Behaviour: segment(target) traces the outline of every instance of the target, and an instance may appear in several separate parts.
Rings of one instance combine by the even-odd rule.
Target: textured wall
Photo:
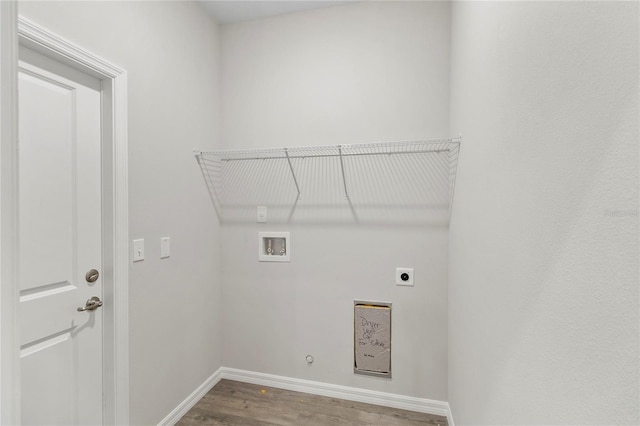
[[[449,301],[449,397],[456,424],[638,424],[638,334],[638,2],[455,2],[452,11],[452,133],[464,135],[450,234]]]
[[[446,340],[447,224],[441,220],[418,224],[399,219],[389,198],[380,197],[374,212],[385,212],[384,220],[356,225],[348,208],[345,215],[336,215],[331,205],[298,206],[291,223],[256,225],[254,204],[252,221],[223,225],[224,339],[224,366],[446,401]],[[226,147],[270,147],[349,143],[443,137],[448,133],[449,9],[448,2],[363,2],[222,27],[223,138]],[[353,375],[353,303],[354,299],[392,301],[392,380]],[[257,231],[290,231],[293,245],[291,264],[257,262]],[[395,267],[415,267],[416,287],[397,287],[394,282]],[[344,202],[340,185],[321,174],[311,176],[308,187],[321,191],[329,187]],[[314,354],[316,362],[307,367],[305,354]],[[377,163],[372,159],[368,167],[375,171]]]
[[[192,148],[213,149],[218,137],[218,58],[217,25],[205,15],[199,5],[189,2],[20,2],[18,12],[37,23],[120,66],[128,71],[130,238],[144,238],[146,242],[146,260],[130,265],[130,320],[131,424],[156,424],[221,366],[220,300],[218,226],[201,173],[191,152]],[[159,237],[171,236],[171,258],[160,260]]]

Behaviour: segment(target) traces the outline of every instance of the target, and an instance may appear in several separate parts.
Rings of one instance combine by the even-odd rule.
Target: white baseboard
[[[221,367],[222,379],[238,381],[271,387],[354,401],[401,409],[449,417],[450,415],[449,404],[446,402],[363,389],[307,380],[274,375],[230,368]]]
[[[449,426],[455,426],[449,404],[446,402],[382,392],[358,388],[275,375],[231,368],[221,367],[202,384],[159,423],[158,426],[173,426],[210,390],[222,379],[225,379],[300,392],[366,403],[395,408],[443,416],[447,417]]]
[[[158,426],[173,426],[210,390],[222,379],[222,367],[214,373],[202,384],[161,421],[159,422]]]

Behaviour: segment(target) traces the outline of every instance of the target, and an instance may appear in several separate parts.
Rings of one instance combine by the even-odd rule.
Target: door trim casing
[[[104,361],[103,371],[104,383],[104,424],[129,425],[129,397],[128,274],[128,178],[127,79],[126,71],[22,17],[18,17],[13,38],[16,42],[12,53],[14,74],[12,93],[16,94],[17,80],[17,58],[18,46],[27,47],[99,79],[102,83],[102,159],[103,275]],[[2,334],[3,346],[9,339],[13,344],[13,361],[6,364],[3,359],[0,376],[4,398],[6,389],[12,389],[10,400],[2,400],[2,423],[19,424],[19,376],[15,367],[19,367],[17,325],[18,288],[15,278],[15,256],[5,250],[5,235],[10,234],[8,239],[15,249],[17,239],[15,234],[17,198],[17,109],[13,110],[10,118],[13,122],[13,137],[3,137],[1,154],[8,152],[11,158],[2,158],[0,174],[2,185],[2,248],[0,252],[2,304],[3,312],[6,304],[4,298],[5,294],[12,297],[14,305],[10,313],[13,331],[3,325]],[[12,408],[9,418],[5,418],[5,404]],[[14,367],[13,371],[5,371],[5,364]],[[3,42],[6,34],[1,34],[0,38]],[[13,101],[13,108],[17,108],[17,101]],[[6,272],[4,264],[11,264]],[[3,347],[2,356],[7,353]],[[5,185],[5,177],[10,184]]]
[[[19,399],[14,394],[19,394],[18,349],[19,342],[16,331],[17,323],[16,319],[17,297],[15,282],[15,236],[16,200],[17,195],[14,172],[17,168],[17,135],[18,123],[17,84],[17,55],[18,49],[17,6],[15,0],[0,1],[0,182],[0,424],[19,424]]]

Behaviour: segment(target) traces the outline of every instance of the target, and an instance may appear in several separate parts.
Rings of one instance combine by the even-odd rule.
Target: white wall
[[[447,225],[441,221],[422,226],[390,219],[383,223],[354,225],[350,215],[337,218],[316,208],[314,217],[303,225],[285,224],[226,223],[223,227],[224,366],[440,400],[447,399]],[[227,148],[295,146],[401,140],[448,136],[449,56],[449,4],[445,2],[365,2],[221,27],[222,53],[223,139]],[[391,380],[353,375],[353,303],[354,299],[393,301],[392,360],[393,376]],[[259,230],[291,231],[293,251],[291,264],[257,262],[257,234]],[[397,267],[415,267],[416,285],[412,288],[394,286],[394,272]],[[316,363],[307,367],[305,354],[314,354]],[[294,215],[293,222],[304,213],[300,208]]]
[[[128,71],[129,93],[129,152],[130,238],[144,238],[146,242],[146,260],[130,266],[130,299],[131,424],[156,424],[221,366],[221,352],[219,264],[219,227],[200,171],[191,152],[192,148],[213,149],[219,137],[218,106],[218,26],[205,15],[198,4],[187,2],[20,2],[18,11],[24,16],[118,65]],[[171,236],[171,259],[159,260],[159,237]]]
[[[449,55],[449,7],[445,1],[424,3],[399,1],[355,4],[292,14],[274,18],[222,26],[223,120],[223,141],[227,147],[270,147],[406,140],[425,138],[448,137]]]
[[[452,12],[452,133],[462,133],[463,139],[451,228],[449,280],[449,398],[456,424],[639,424],[638,285],[638,2],[455,2]]]

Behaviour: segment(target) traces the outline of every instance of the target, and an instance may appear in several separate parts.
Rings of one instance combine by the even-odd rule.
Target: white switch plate
[[[138,240],[133,240],[133,262],[141,261],[144,260],[144,239],[136,239]]]
[[[267,206],[257,206],[257,223],[267,223]]]
[[[396,285],[405,286],[414,286],[414,268],[396,268],[396,274],[395,272],[396,280]],[[404,280],[402,278],[404,274],[408,275],[408,279]]]
[[[170,257],[170,237],[164,237],[160,239],[161,247],[160,253],[161,253],[160,257],[161,259]]]

